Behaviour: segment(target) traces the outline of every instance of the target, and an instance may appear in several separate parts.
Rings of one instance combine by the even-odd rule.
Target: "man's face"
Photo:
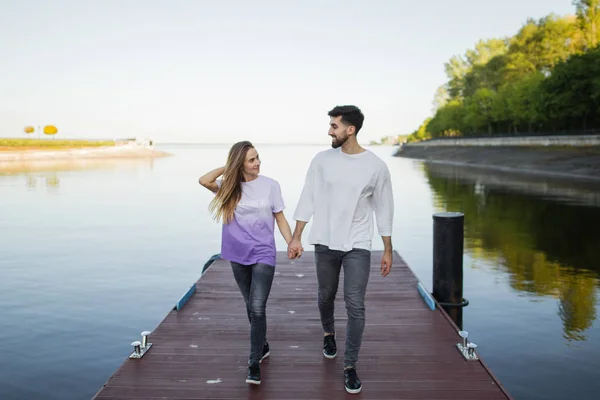
[[[330,126],[328,134],[333,139],[331,144],[333,148],[337,148],[343,145],[347,140],[349,136],[349,133],[352,127],[344,124],[341,120],[342,116],[335,117],[330,117]]]

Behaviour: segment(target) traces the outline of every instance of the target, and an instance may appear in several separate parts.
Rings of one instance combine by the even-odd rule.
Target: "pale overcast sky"
[[[258,143],[327,143],[328,110],[339,104],[357,104],[366,114],[365,126],[358,138],[364,142],[393,134],[410,133],[431,113],[433,96],[437,87],[445,82],[444,63],[454,54],[462,54],[479,39],[515,34],[528,17],[539,18],[553,12],[560,15],[575,13],[570,0],[434,0],[306,1],[184,0],[70,0],[0,0],[0,137],[21,137],[25,125],[56,124],[60,137],[105,138],[136,136],[153,138],[160,142],[207,142],[230,143],[244,138]]]

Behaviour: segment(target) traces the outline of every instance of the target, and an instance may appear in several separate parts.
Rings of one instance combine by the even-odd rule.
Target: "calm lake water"
[[[0,172],[0,391],[0,399],[90,399],[130,353],[130,341],[138,339],[141,331],[154,329],[191,284],[196,281],[206,260],[220,251],[220,228],[206,212],[211,194],[197,184],[199,175],[224,163],[228,146],[162,146],[174,156],[153,160],[86,160],[33,167],[26,171]],[[393,178],[396,206],[393,245],[429,289],[432,285],[432,214],[443,210],[465,212],[464,295],[471,303],[464,311],[464,327],[493,372],[516,399],[596,399],[600,390],[600,332],[598,320],[600,276],[600,188],[547,181],[543,178],[527,179],[453,167],[424,165],[417,161],[391,157],[392,147],[373,148],[388,163]],[[263,161],[262,173],[280,181],[290,220],[302,187],[305,172],[312,155],[327,146],[293,146],[256,145]],[[277,235],[278,249],[285,250],[285,241]],[[376,236],[373,249],[382,249],[381,240]]]

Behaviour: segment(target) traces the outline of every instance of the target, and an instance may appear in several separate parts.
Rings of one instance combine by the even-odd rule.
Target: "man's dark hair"
[[[359,132],[362,127],[364,119],[364,115],[358,107],[351,105],[345,105],[343,106],[335,106],[332,110],[328,112],[328,116],[332,117],[336,117],[341,116],[341,121],[347,125],[351,125],[355,127],[355,136]]]

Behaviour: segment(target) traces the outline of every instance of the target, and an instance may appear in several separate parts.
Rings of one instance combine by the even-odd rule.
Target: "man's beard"
[[[333,149],[338,148],[342,146],[348,139],[348,136],[344,137],[346,138],[339,139],[335,138],[333,139],[331,145]]]

